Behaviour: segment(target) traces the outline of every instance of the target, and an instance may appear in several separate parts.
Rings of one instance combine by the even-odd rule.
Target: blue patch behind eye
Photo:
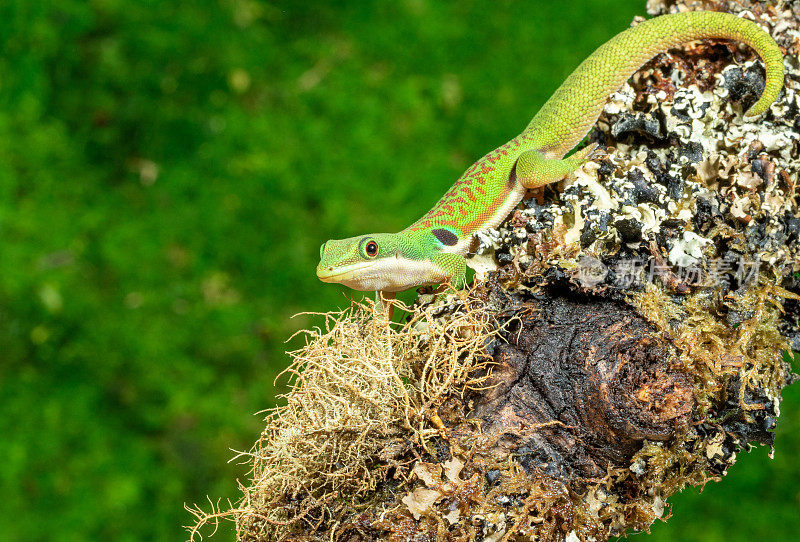
[[[455,246],[458,242],[458,236],[451,231],[443,228],[439,228],[432,230],[432,234],[444,245],[449,246]]]

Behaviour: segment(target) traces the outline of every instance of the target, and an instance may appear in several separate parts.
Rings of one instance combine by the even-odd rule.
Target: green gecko
[[[520,135],[484,156],[468,169],[429,212],[399,233],[379,233],[328,241],[321,246],[317,275],[322,281],[340,283],[357,290],[385,292],[385,297],[393,297],[393,293],[417,286],[449,282],[455,289],[465,286],[466,256],[471,249],[476,231],[498,226],[520,202],[526,191],[561,180],[591,158],[593,145],[564,158],[565,154],[579,144],[599,117],[608,96],[657,53],[690,41],[709,38],[738,40],[752,47],[763,60],[766,70],[766,84],[760,99],[746,112],[749,117],[765,112],[781,91],[784,79],[783,56],[775,41],[753,22],[725,13],[700,11],[666,15],[648,20],[624,31],[601,46],[578,66],[543,106]]]

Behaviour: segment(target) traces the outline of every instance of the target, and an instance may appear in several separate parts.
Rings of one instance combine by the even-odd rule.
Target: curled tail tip
[[[782,79],[779,85],[775,85],[774,88],[768,88],[770,87],[769,83],[756,103],[751,106],[744,114],[745,119],[751,120],[765,113],[778,98],[783,87],[783,82]]]
[[[767,111],[773,102],[775,101],[776,97],[768,97],[766,100],[762,95],[762,98],[745,112],[744,116],[746,120],[751,120],[760,116]]]
[[[769,109],[771,105],[778,99],[784,86],[785,76],[783,53],[773,39],[769,37],[769,41],[767,46],[763,48],[755,48],[762,60],[766,73],[766,82],[765,87],[756,103],[751,106],[745,114],[745,118],[757,117]]]
[[[744,119],[749,121],[750,120],[754,120],[761,116],[766,110],[768,106],[758,109],[754,106],[744,113]]]
[[[782,64],[778,67],[773,67],[771,71],[767,65],[767,83],[765,88],[756,103],[751,106],[745,113],[745,118],[751,119],[759,116],[768,110],[770,107],[779,97],[784,85],[784,73]]]
[[[770,107],[778,98],[782,85],[774,89],[765,89],[759,99],[745,112],[744,117],[749,120],[758,117],[767,111]]]

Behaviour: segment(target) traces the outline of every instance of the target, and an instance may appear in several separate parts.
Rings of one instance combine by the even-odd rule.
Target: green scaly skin
[[[761,97],[746,113],[749,117],[763,113],[778,96],[784,81],[783,56],[775,41],[754,23],[727,13],[707,12],[687,12],[654,18],[622,32],[600,47],[577,68],[554,93],[520,135],[486,155],[469,168],[427,214],[400,233],[383,233],[328,241],[321,246],[317,275],[322,281],[342,283],[356,290],[394,292],[447,281],[457,288],[465,285],[466,256],[477,231],[498,226],[518,204],[527,190],[558,181],[587,161],[593,148],[586,148],[567,158],[562,158],[584,138],[599,116],[609,94],[615,91],[637,70],[657,53],[690,41],[709,38],[737,40],[746,43],[759,54],[766,67],[766,85]]]

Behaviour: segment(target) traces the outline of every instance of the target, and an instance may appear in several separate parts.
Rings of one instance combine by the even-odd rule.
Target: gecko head
[[[318,278],[324,282],[339,283],[356,290],[367,291],[401,291],[423,284],[430,283],[432,274],[436,274],[435,266],[428,259],[422,258],[422,252],[412,241],[401,234],[379,233],[338,240],[329,240],[320,246],[320,261],[316,270]]]

